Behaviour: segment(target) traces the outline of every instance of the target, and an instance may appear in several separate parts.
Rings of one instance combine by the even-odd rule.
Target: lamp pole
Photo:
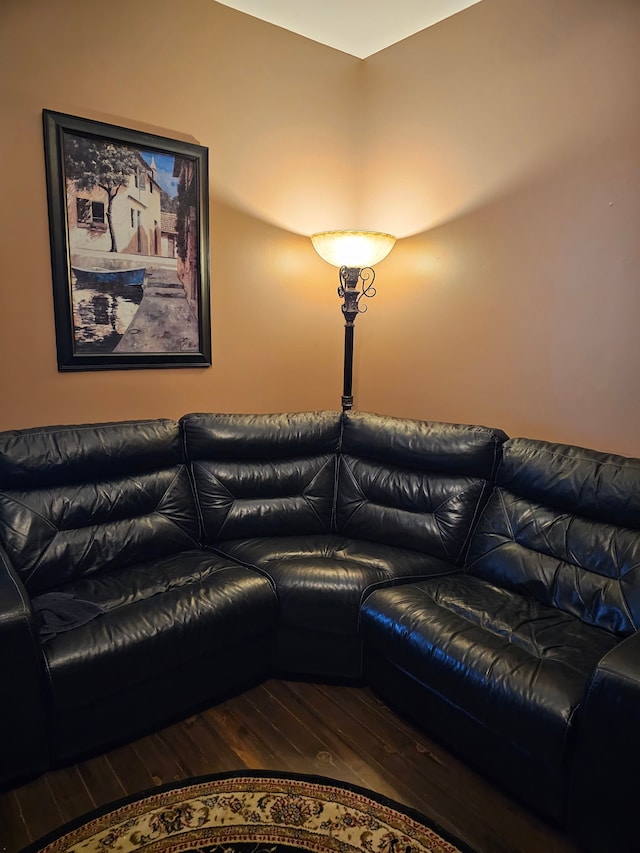
[[[352,380],[353,374],[354,325],[357,314],[366,312],[366,306],[360,306],[359,301],[363,295],[369,298],[374,297],[376,292],[373,286],[375,274],[372,268],[364,268],[343,266],[340,270],[340,285],[337,292],[344,302],[341,307],[345,321],[344,366],[342,404],[343,411],[350,410],[353,406]],[[358,290],[359,281],[362,281],[362,290]]]

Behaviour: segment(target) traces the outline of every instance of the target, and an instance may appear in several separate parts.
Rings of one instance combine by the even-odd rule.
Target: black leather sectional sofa
[[[487,427],[414,421],[365,413],[312,412],[270,415],[189,414],[180,419],[49,427],[0,433],[0,785],[7,786],[142,733],[267,676],[365,680],[395,707],[538,812],[559,823],[590,851],[638,851],[640,840],[635,813],[640,731],[640,460],[505,435]]]

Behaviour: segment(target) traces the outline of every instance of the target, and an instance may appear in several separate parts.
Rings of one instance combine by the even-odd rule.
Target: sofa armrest
[[[638,768],[640,764],[640,630],[621,642],[601,659],[592,677],[577,720],[568,796],[568,821],[571,834],[589,851],[637,851],[640,845],[638,826]]]
[[[7,787],[20,780],[44,771],[49,763],[48,726],[43,685],[44,663],[33,620],[33,613],[28,593],[4,550],[0,546],[0,788]]]

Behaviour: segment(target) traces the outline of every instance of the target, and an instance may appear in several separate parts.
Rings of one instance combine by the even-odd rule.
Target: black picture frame
[[[58,371],[190,367],[211,366],[208,187],[208,149],[202,146],[44,109],[43,114],[44,140]]]

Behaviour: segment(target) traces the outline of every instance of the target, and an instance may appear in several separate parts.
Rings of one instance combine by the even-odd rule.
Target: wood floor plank
[[[271,737],[271,730],[276,731],[276,741],[280,744],[279,748],[286,757],[291,771],[317,775],[328,776],[356,784],[358,780],[349,766],[331,750],[326,738],[322,737],[315,726],[312,717],[302,705],[297,709],[292,708],[290,698],[285,691],[280,697],[278,683],[268,682],[261,689],[260,694],[249,692],[243,697],[253,710],[254,714],[258,714],[268,721],[271,729],[263,727],[265,737]]]
[[[312,751],[321,762],[319,772],[323,775],[336,778],[370,788],[372,779],[372,769],[368,761],[357,753],[340,734],[339,730],[320,722],[310,702],[306,698],[310,685],[302,684],[302,692],[296,689],[296,683],[283,682],[274,680],[266,683],[269,690],[284,706],[289,708],[290,712],[297,721],[305,737],[305,755]],[[386,791],[379,792],[392,797],[391,787]],[[384,780],[378,779],[380,786],[384,786]]]
[[[481,853],[578,853],[577,848],[563,835],[517,804],[429,737],[389,709],[369,688],[316,684],[272,679],[158,732],[80,764],[53,771],[0,796],[0,853],[14,853],[64,822],[96,806],[165,783],[213,773],[259,769],[306,773],[333,778],[371,789],[415,808],[433,819]]]
[[[239,725],[251,730],[253,737],[257,738],[262,744],[268,746],[269,754],[277,757],[278,768],[284,771],[295,772],[304,772],[303,768],[307,762],[304,756],[295,746],[286,732],[286,727],[282,725],[282,717],[269,719],[265,714],[266,704],[264,693],[257,705],[252,703],[250,699],[245,696],[239,696],[233,705],[232,712]]]
[[[14,791],[9,791],[0,795],[0,851],[6,851],[6,853],[12,853],[26,846],[32,840],[29,834],[20,805]]]
[[[380,738],[370,735],[367,741],[366,750],[368,773],[365,783],[367,787],[417,808],[415,775],[410,777],[408,764],[402,756],[386,749],[384,741]],[[341,708],[339,738],[345,744],[362,741],[363,729],[359,722],[344,711],[345,698],[349,695],[344,687],[339,699],[331,699],[319,688],[313,685],[304,685],[305,692],[312,691],[311,706],[319,724],[336,712],[336,707]],[[443,824],[446,819],[445,807],[447,802],[433,782],[429,779],[427,793],[430,805],[429,816]],[[294,692],[298,692],[299,686],[294,684],[289,687]]]
[[[50,787],[47,775],[36,778],[27,784],[15,789],[16,802],[23,820],[30,841],[35,841],[63,823],[65,819],[61,811]]]
[[[154,786],[153,777],[137,755],[131,744],[127,744],[106,753],[105,757],[123,788],[129,793],[136,793]]]
[[[219,733],[238,756],[246,768],[272,769],[277,766],[281,758],[274,750],[273,746],[261,740],[256,733],[234,710],[234,698],[222,705],[216,706],[208,710],[206,714],[207,720]]]
[[[192,742],[196,744],[204,759],[201,775],[231,771],[245,768],[244,764],[225,739],[210,721],[206,710],[186,722],[186,730]]]
[[[125,796],[127,792],[114,771],[106,756],[101,755],[82,762],[78,766],[78,770],[86,787],[90,791],[96,807],[101,806],[119,799]]]
[[[180,764],[185,769],[185,778],[201,776],[210,772],[210,763],[203,745],[192,738],[189,730],[186,725],[182,723],[173,725],[157,733],[157,738],[162,748],[179,757]]]
[[[399,772],[401,768],[419,784],[418,791],[412,783],[412,791],[417,796],[427,787],[429,793],[437,792],[444,795],[447,801],[459,791],[461,772],[465,777],[465,785],[477,782],[477,790],[472,802],[473,812],[484,813],[489,801],[499,797],[499,793],[488,789],[484,780],[441,749],[426,746],[426,737],[416,729],[410,730],[405,726],[397,727],[392,713],[384,713],[369,701],[365,701],[363,692],[340,687],[335,691],[328,692],[318,685],[316,690],[323,694],[323,707],[327,708],[337,702],[350,719],[348,725],[350,733],[361,728],[377,761],[393,771]]]
[[[140,761],[145,767],[152,779],[155,786],[165,784],[182,779],[189,775],[177,752],[168,748],[162,740],[155,735],[149,735],[134,743],[133,748]]]
[[[96,804],[86,785],[76,765],[55,770],[48,774],[48,782],[64,821],[67,822],[78,816],[95,808]]]
[[[477,838],[478,829],[490,836],[493,844],[511,853],[543,850],[547,853],[566,850],[566,842],[559,833],[522,808],[477,773],[392,711],[366,689],[356,690],[339,686],[328,690],[321,684],[314,688],[324,694],[328,702],[337,702],[353,721],[352,725],[363,727],[369,738],[379,741],[387,754],[399,757],[406,768],[411,768],[412,789],[415,799],[406,802],[423,811],[429,805],[431,793],[426,786],[434,783],[445,796],[446,811],[451,811],[451,804],[457,802],[456,817],[456,831],[460,834],[464,815],[469,812],[474,828],[470,822],[469,831]],[[434,818],[444,820],[448,824],[448,818],[442,813]],[[513,836],[522,839],[514,845]],[[459,798],[459,791],[464,791],[464,799]],[[452,826],[446,825],[447,830],[453,831]]]

